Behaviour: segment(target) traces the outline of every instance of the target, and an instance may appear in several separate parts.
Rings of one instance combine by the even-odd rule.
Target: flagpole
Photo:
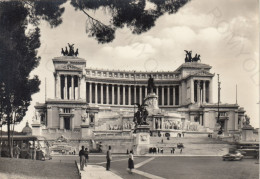
[[[236,86],[236,104],[238,104],[237,101],[237,83]]]

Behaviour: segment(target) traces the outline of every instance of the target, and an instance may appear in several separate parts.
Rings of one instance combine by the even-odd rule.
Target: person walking
[[[84,147],[83,145],[82,148],[79,153],[80,161],[80,170],[83,171],[84,171],[85,160],[85,156]]]
[[[109,150],[107,151],[106,160],[107,158],[106,170],[109,171],[110,169],[110,163],[112,159],[111,148],[111,146],[109,146]]]
[[[17,144],[13,150],[14,150],[14,156],[15,158],[19,158],[20,152],[21,150],[18,146]]]
[[[133,153],[131,149],[129,156],[128,164],[128,168],[129,168],[131,175],[132,173],[132,169],[134,169],[134,162]]]
[[[174,155],[175,150],[174,146],[172,149]]]
[[[86,167],[89,159],[89,153],[88,148],[85,148],[84,154],[85,156],[85,165]]]

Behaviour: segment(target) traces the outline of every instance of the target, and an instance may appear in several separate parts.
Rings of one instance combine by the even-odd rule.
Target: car
[[[242,160],[244,156],[240,153],[242,152],[236,151],[233,153],[229,153],[225,155],[222,156],[223,161],[227,160],[232,161],[236,161],[234,160],[241,161]]]

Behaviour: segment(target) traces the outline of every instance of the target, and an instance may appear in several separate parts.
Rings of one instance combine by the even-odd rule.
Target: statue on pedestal
[[[148,89],[148,95],[150,93],[154,93],[155,86],[154,83],[154,78],[153,80],[152,75],[149,75],[148,86],[147,91]]]

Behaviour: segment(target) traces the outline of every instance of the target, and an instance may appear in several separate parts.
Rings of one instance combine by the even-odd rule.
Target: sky
[[[216,74],[213,81],[213,101],[217,103],[217,74],[220,74],[221,88],[221,102],[234,104],[236,101],[236,84],[238,89],[237,96],[238,104],[246,109],[246,113],[251,119],[251,124],[255,127],[259,127],[259,81],[259,22],[258,9],[259,5],[257,0],[192,0],[183,7],[175,14],[165,14],[157,19],[154,27],[147,32],[140,35],[134,35],[128,28],[116,29],[114,42],[106,44],[100,44],[93,38],[87,36],[85,26],[88,25],[86,16],[80,11],[74,11],[74,9],[69,3],[63,4],[65,11],[62,16],[63,22],[59,27],[52,28],[46,22],[42,21],[40,25],[41,33],[41,46],[38,51],[38,55],[42,57],[39,66],[29,75],[38,75],[41,81],[40,91],[32,96],[33,99],[24,119],[15,129],[21,131],[27,121],[31,124],[34,113],[34,105],[38,102],[44,103],[45,99],[45,94],[49,98],[54,98],[54,83],[52,58],[61,56],[61,48],[66,46],[69,43],[75,43],[74,47],[79,49],[79,57],[86,60],[87,68],[94,68],[145,71],[174,71],[184,62],[185,54],[184,50],[192,50],[193,54],[197,53],[201,55],[201,62],[212,66],[211,72]],[[92,16],[106,24],[110,18],[109,13],[102,10],[98,10],[94,12],[88,11]]]

